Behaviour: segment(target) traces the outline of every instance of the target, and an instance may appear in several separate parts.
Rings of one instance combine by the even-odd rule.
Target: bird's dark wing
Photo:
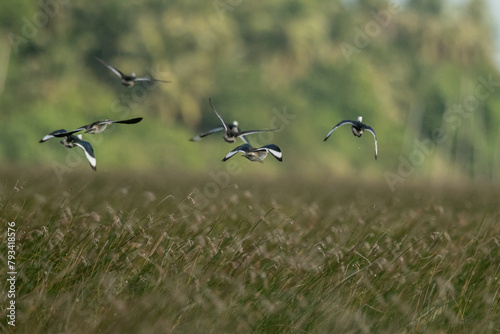
[[[272,155],[279,161],[282,161],[282,152],[280,148],[277,145],[273,144],[268,144],[270,145],[266,145],[258,149],[259,150],[266,150]]]
[[[116,121],[110,121],[113,123],[130,124],[135,124],[140,122],[143,118],[141,117],[137,118],[135,118],[126,120]]]
[[[248,135],[263,132],[269,132],[278,130],[278,128],[274,129],[270,129],[258,130],[249,130],[238,132],[237,137],[244,135]]]
[[[66,136],[67,132],[65,129],[58,129],[60,130],[56,130],[45,136],[38,142],[41,143],[42,143],[52,138],[57,137],[62,137]]]
[[[70,131],[67,131],[64,129],[57,130],[42,138],[39,142],[42,143],[52,138],[56,137],[60,138],[69,136],[75,133],[83,130],[87,128],[84,127],[80,127],[80,128]]]
[[[377,141],[376,135],[374,130],[370,126],[364,125],[363,124],[363,129],[371,133],[372,133],[373,137],[374,137],[375,149],[375,159],[377,159],[378,152]]]
[[[78,147],[82,148],[85,153],[87,160],[88,160],[91,167],[95,172],[96,168],[96,160],[93,149],[90,143],[82,140],[78,137],[75,141],[75,143]]]
[[[228,153],[222,160],[224,162],[228,160],[228,159],[232,157],[239,152],[245,153],[249,151],[251,148],[252,147],[248,144],[244,144],[237,147]]]
[[[93,57],[100,62],[114,73],[119,77],[122,78],[124,77],[124,74],[119,70],[111,65],[107,63],[103,60],[97,57]]]
[[[81,131],[87,129],[87,127],[85,126],[78,128],[74,130],[69,131],[63,134],[58,135],[57,137],[65,137]]]
[[[224,130],[224,127],[219,127],[212,129],[205,132],[201,134],[194,137],[195,138],[190,139],[190,141],[197,141],[204,137],[214,133],[220,131]]]
[[[209,98],[209,102],[212,109],[217,116],[220,120],[223,125],[225,133],[226,132],[228,131],[228,127],[224,120],[223,119],[216,110],[211,101],[211,98]]]
[[[134,81],[150,81],[157,82],[168,83],[172,83],[169,81],[162,80],[146,77],[138,77],[134,78]]]
[[[345,124],[349,124],[354,125],[353,121],[349,120],[344,120],[340,122],[335,126],[333,128],[327,135],[324,140],[325,142],[333,132],[334,131],[339,127]]]
[[[250,145],[249,141],[248,140],[245,136],[246,135],[240,135],[238,136],[245,144],[249,144]]]

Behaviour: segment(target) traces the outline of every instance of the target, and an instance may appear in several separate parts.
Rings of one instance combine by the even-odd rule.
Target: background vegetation
[[[3,120],[0,135],[0,156],[4,163],[50,165],[54,161],[67,165],[67,151],[55,143],[41,145],[36,142],[46,133],[59,128],[72,128],[108,117],[114,119],[143,115],[144,122],[134,127],[120,126],[99,140],[88,137],[95,145],[100,170],[160,168],[200,170],[220,167],[220,160],[232,147],[213,137],[198,143],[187,142],[194,134],[218,124],[208,105],[208,96],[229,122],[236,118],[244,129],[271,127],[276,109],[294,116],[272,137],[255,137],[254,145],[273,142],[284,149],[284,161],[278,171],[298,170],[309,173],[320,171],[380,178],[385,171],[392,171],[417,148],[416,141],[434,140],[433,131],[441,129],[448,135],[416,168],[415,175],[449,177],[453,179],[497,179],[500,163],[498,130],[500,97],[498,85],[490,86],[491,94],[471,104],[470,110],[454,111],[455,106],[466,107],[482,78],[500,82],[500,75],[493,62],[494,41],[488,9],[483,0],[471,0],[460,6],[453,6],[444,1],[312,1],[280,0],[265,4],[248,1],[176,2],[155,1],[137,2],[106,1],[98,4],[88,1],[71,2],[54,0],[43,2],[3,2],[0,6],[0,64],[0,106]],[[380,153],[379,162],[372,159],[372,137],[353,138],[346,127],[326,144],[322,140],[331,127],[343,119],[355,119],[360,114],[378,133]],[[94,56],[102,57],[125,72],[149,73],[173,83],[151,87],[140,86],[130,89],[121,86],[111,72],[95,61]],[[276,171],[276,164],[266,162],[266,173]]]

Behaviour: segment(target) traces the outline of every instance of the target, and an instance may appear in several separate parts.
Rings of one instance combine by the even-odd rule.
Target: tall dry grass
[[[303,182],[297,176],[274,179],[237,176],[208,203],[194,203],[193,188],[201,189],[209,180],[203,176],[152,174],[89,173],[74,171],[58,184],[43,170],[5,171],[2,178],[0,217],[4,227],[9,220],[17,223],[17,315],[15,331],[21,333],[221,333],[247,332],[270,333],[494,333],[500,331],[499,284],[500,255],[499,192],[493,187],[429,187],[425,185],[404,186],[392,194],[384,184],[324,179],[320,182]],[[1,251],[2,267],[6,268],[6,251]],[[1,330],[13,330],[3,319]],[[6,239],[6,226],[2,232],[2,245]],[[2,292],[7,290],[6,280],[2,279]]]

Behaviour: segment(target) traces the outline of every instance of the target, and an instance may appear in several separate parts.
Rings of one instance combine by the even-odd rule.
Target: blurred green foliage
[[[402,160],[410,161],[415,170],[410,175],[498,180],[500,164],[498,125],[500,121],[499,73],[493,61],[494,42],[490,16],[483,0],[471,0],[458,7],[443,1],[407,1],[404,5],[397,1],[373,0],[343,1],[317,1],[279,0],[268,2],[217,0],[209,2],[189,1],[107,1],[103,2],[50,0],[37,2],[1,2],[0,10],[0,111],[3,117],[0,135],[0,157],[4,162],[24,164],[50,164],[55,161],[65,164],[68,152],[56,142],[36,143],[43,135],[60,128],[70,129],[104,118],[119,119],[144,116],[144,122],[133,126],[117,125],[112,133],[105,132],[101,142],[94,143],[99,169],[143,169],[163,167],[194,170],[220,168],[220,159],[234,147],[223,142],[218,133],[195,144],[187,140],[200,132],[219,125],[208,104],[210,95],[218,111],[229,121],[237,119],[243,129],[280,127],[284,130],[267,137],[255,136],[252,143],[262,145],[273,142],[284,150],[284,164],[266,160],[264,169],[274,172],[286,170],[309,172],[321,170],[347,175],[357,174],[381,178],[389,171],[397,174]],[[322,142],[325,135],[341,119],[354,119],[359,115],[376,130],[379,142],[379,161],[373,160],[373,141],[369,134],[359,139],[352,137],[347,127],[339,129],[327,143]],[[154,76],[172,83],[151,86],[137,85],[130,89],[123,87],[110,71],[94,60],[94,56],[102,58],[125,72]],[[433,141],[432,152],[412,162],[410,155],[418,150],[417,142]],[[446,139],[439,142],[433,137],[436,129],[446,133]],[[292,116],[284,119],[276,116],[284,113]]]

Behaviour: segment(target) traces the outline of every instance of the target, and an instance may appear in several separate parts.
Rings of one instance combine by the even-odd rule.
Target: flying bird
[[[141,121],[143,117],[138,117],[140,118],[135,118],[127,120],[115,121],[110,120],[106,119],[102,121],[97,121],[87,125],[82,126],[76,129],[71,131],[67,131],[64,129],[56,130],[45,136],[39,141],[40,144],[52,138],[57,137],[66,137],[83,130],[86,130],[85,133],[94,134],[100,133],[104,131],[108,125],[115,123],[128,124],[135,124]]]
[[[339,127],[345,124],[351,124],[351,129],[354,136],[361,137],[363,133],[365,130],[369,132],[373,135],[375,144],[375,159],[377,159],[377,141],[375,131],[371,127],[367,125],[362,123],[362,116],[359,116],[356,121],[348,120],[344,120],[340,122],[336,125],[333,128],[327,135],[324,141],[326,141],[335,130]]]
[[[140,122],[140,121],[144,118],[141,117],[137,118],[129,119],[127,120],[115,121],[108,119],[106,119],[102,121],[96,121],[90,124],[82,126],[74,130],[67,132],[67,134],[72,134],[80,131],[85,130],[85,133],[92,134],[97,134],[103,132],[107,127],[107,126],[115,123],[118,124],[135,124]]]
[[[64,129],[60,129],[52,132],[44,137],[38,142],[42,143],[52,138],[57,137],[63,137],[63,140],[60,141],[61,144],[67,148],[73,148],[76,146],[81,148],[85,153],[87,159],[91,167],[95,172],[96,168],[96,160],[94,152],[92,147],[90,143],[82,140],[82,135],[76,135],[68,134],[69,132]]]
[[[192,141],[198,141],[202,139],[204,137],[219,131],[225,130],[227,127],[229,131],[234,132],[239,132],[238,125],[239,125],[237,121],[233,121],[233,123],[226,123],[226,127],[222,126],[209,130],[194,137],[189,140]],[[245,143],[249,143],[248,142],[244,136],[240,137]]]
[[[237,147],[228,153],[222,160],[224,162],[226,161],[235,155],[240,152],[243,153],[243,157],[244,157],[251,161],[257,161],[259,162],[265,159],[268,154],[269,153],[279,161],[282,161],[282,153],[280,148],[276,145],[272,144],[263,146],[259,148],[254,148],[250,145],[246,143]]]
[[[159,80],[157,79],[146,77],[136,77],[135,73],[131,73],[130,75],[126,75],[124,74],[119,70],[98,57],[93,57],[100,62],[109,69],[120,78],[123,85],[127,87],[131,87],[134,86],[135,82],[138,81],[146,81],[157,82],[170,83],[170,81]]]
[[[221,122],[223,126],[212,129],[197,136],[189,140],[197,141],[206,136],[213,133],[224,130],[223,138],[226,142],[231,143],[235,142],[237,138],[241,138],[245,144],[249,144],[245,136],[247,135],[264,132],[274,131],[278,129],[256,130],[240,131],[238,127],[238,122],[234,121],[233,123],[226,123],[220,115],[216,110],[211,101],[211,98],[209,98],[209,102],[212,109]]]

